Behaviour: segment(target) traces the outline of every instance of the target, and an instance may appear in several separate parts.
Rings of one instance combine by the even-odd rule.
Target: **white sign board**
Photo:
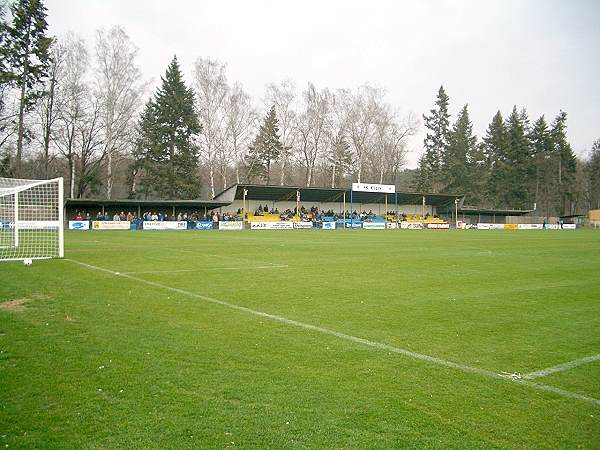
[[[518,224],[518,229],[521,230],[538,230],[543,229],[543,224]]]
[[[478,223],[477,225],[477,229],[480,230],[493,230],[504,229],[504,224],[498,224],[482,223]]]
[[[264,230],[289,230],[294,228],[293,222],[278,221],[280,222],[251,222],[251,229]]]
[[[424,227],[423,223],[417,222],[408,222],[404,221],[400,223],[401,230],[402,229],[423,229]]]
[[[38,221],[32,220],[20,220],[16,222],[19,229],[40,230],[45,230],[59,228],[60,226],[60,221],[52,221],[42,220]]]
[[[187,230],[187,221],[143,221],[143,230]]]
[[[332,230],[336,229],[336,222],[322,222],[322,229],[327,230]]]
[[[95,230],[130,230],[130,221],[92,221],[92,228]]]
[[[69,221],[69,222],[68,226],[69,230],[89,230],[90,226],[90,222],[88,221]]]
[[[307,222],[293,222],[293,225],[294,229],[312,229],[313,227],[313,223],[311,222],[305,221]]]
[[[352,191],[383,193],[391,194],[395,193],[395,185],[374,184],[360,183],[352,183]]]
[[[398,224],[395,222],[386,222],[386,228],[389,229],[396,229],[398,228]]]
[[[365,229],[384,229],[387,227],[386,226],[385,222],[363,222],[363,224],[362,228]]]
[[[221,221],[220,220],[218,229],[221,230],[243,230],[243,222],[241,221]]]

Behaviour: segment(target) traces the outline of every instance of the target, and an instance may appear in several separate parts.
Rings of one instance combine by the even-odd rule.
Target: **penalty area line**
[[[527,386],[541,391],[550,392],[566,398],[579,400],[600,406],[600,400],[552,386],[538,383],[517,377],[508,376],[484,369],[469,366],[386,344],[373,341],[321,327],[252,309],[200,294],[173,287],[160,283],[137,277],[129,274],[116,272],[112,270],[72,259],[64,258],[68,261],[89,269],[132,280],[144,284],[176,293],[185,296],[195,298],[214,304],[295,327],[335,337],[372,348],[383,350],[440,366],[478,375],[492,379],[503,380]]]
[[[198,272],[207,271],[218,271],[241,270],[254,270],[271,269],[288,268],[288,265],[270,265],[266,266],[258,266],[236,267],[223,267],[201,268],[191,269],[169,270],[143,271],[137,271],[119,272],[120,275],[152,274],[159,274],[163,273],[167,274],[172,273]]]
[[[586,364],[597,361],[600,361],[600,354],[590,356],[573,360],[562,364],[546,368],[523,375],[523,378],[528,380],[543,377],[555,373],[564,371]]]

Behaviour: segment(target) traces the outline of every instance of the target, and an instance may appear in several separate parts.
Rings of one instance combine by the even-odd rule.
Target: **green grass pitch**
[[[459,448],[600,448],[600,233],[591,231],[304,231],[74,232],[66,233],[66,260],[35,261],[30,268],[18,263],[2,263],[0,272],[0,447],[16,448]]]

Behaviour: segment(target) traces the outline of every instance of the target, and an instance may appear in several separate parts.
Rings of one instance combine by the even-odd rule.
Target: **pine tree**
[[[477,146],[477,139],[472,133],[472,126],[468,112],[468,107],[466,104],[458,114],[457,119],[448,137],[448,146],[443,158],[444,176],[446,184],[444,190],[448,192],[454,192],[469,193],[473,175],[470,170],[468,156],[474,153]]]
[[[551,135],[543,114],[534,124],[529,134],[529,139],[531,143],[531,148],[535,173],[530,190],[533,193],[534,199],[540,210],[544,212],[544,215],[549,215],[548,207],[551,202],[549,197],[552,191],[550,188],[552,181],[550,166],[552,158],[552,146]]]
[[[443,163],[448,145],[448,139],[450,132],[449,123],[450,115],[448,111],[449,99],[442,85],[438,92],[434,108],[430,110],[430,116],[423,115],[425,126],[428,130],[424,142],[424,153],[420,159],[419,164],[419,174],[418,189],[422,191],[438,191],[443,184]]]
[[[195,108],[193,91],[185,85],[176,56],[175,56],[166,71],[165,76],[161,78],[162,83],[155,93],[154,98],[147,103],[138,124],[139,132],[136,149],[136,159],[137,167],[142,170],[141,188],[145,195],[155,194],[165,199],[186,198],[197,198],[201,192],[197,174],[198,164],[198,149],[194,141],[196,136],[202,131]]]
[[[588,199],[589,204],[592,209],[600,209],[600,139],[597,139],[592,146],[590,157],[586,165],[586,172],[588,184]]]
[[[567,114],[563,111],[561,111],[554,120],[550,132],[554,154],[556,155],[557,163],[557,188],[559,199],[559,203],[556,208],[560,214],[564,214],[571,213],[575,194],[574,190],[575,178],[577,167],[577,160],[569,143],[566,136],[566,127]]]
[[[31,107],[43,94],[43,89],[39,86],[46,79],[50,62],[49,49],[52,39],[46,36],[47,23],[46,18],[46,9],[40,0],[19,0],[11,5],[12,23],[4,26],[5,30],[0,47],[0,60],[2,60],[1,83],[7,82],[18,87],[20,91],[18,130],[17,137],[17,151],[15,159],[15,176],[21,176],[21,164],[25,131],[24,122],[25,114]]]
[[[494,116],[487,130],[486,135],[483,139],[483,143],[486,165],[489,169],[489,180],[487,184],[488,199],[491,206],[499,205],[501,201],[501,197],[503,186],[503,176],[507,168],[508,163],[507,154],[507,135],[503,117],[499,110]]]
[[[280,156],[283,150],[283,145],[280,140],[278,122],[275,107],[273,105],[265,118],[253,142],[249,147],[249,151],[246,158],[247,174],[248,178],[258,177],[266,181],[266,185],[270,183],[270,174],[271,166]]]

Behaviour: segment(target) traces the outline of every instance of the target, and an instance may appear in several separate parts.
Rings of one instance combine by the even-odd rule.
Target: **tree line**
[[[565,212],[600,203],[598,174],[600,141],[594,144],[589,161],[578,160],[566,140],[566,114],[560,111],[549,125],[542,116],[531,125],[525,109],[514,109],[505,120],[498,111],[481,142],[473,133],[466,105],[451,126],[448,97],[441,87],[434,108],[422,117],[427,132],[418,170],[406,170],[407,140],[417,132],[421,122],[410,114],[400,115],[399,110],[387,101],[385,90],[367,83],[355,89],[318,88],[312,82],[300,91],[291,80],[267,84],[262,100],[254,101],[241,84],[228,80],[226,64],[216,59],[200,57],[192,64],[190,81],[186,82],[179,60],[172,58],[153,93],[138,65],[138,49],[121,26],[98,30],[92,47],[72,32],[60,37],[47,36],[46,10],[41,0],[16,0],[9,5],[0,3],[0,176],[33,177],[65,176],[69,197],[193,198],[210,197],[234,183],[245,182],[337,187],[356,181],[396,184],[403,189],[466,193],[469,204],[529,208],[534,204],[550,212]]]
[[[437,94],[435,105],[423,118],[427,132],[424,142],[424,149],[416,175],[416,187],[423,191],[465,193],[467,204],[512,209],[536,209],[540,215],[566,215],[600,206],[600,139],[595,141],[588,160],[577,159],[567,139],[567,114],[560,110],[549,124],[543,114],[532,123],[525,108],[518,109],[515,105],[505,119],[499,110],[493,117],[481,141],[474,135],[467,104],[460,111],[452,125],[449,110],[449,97],[441,85]]]

